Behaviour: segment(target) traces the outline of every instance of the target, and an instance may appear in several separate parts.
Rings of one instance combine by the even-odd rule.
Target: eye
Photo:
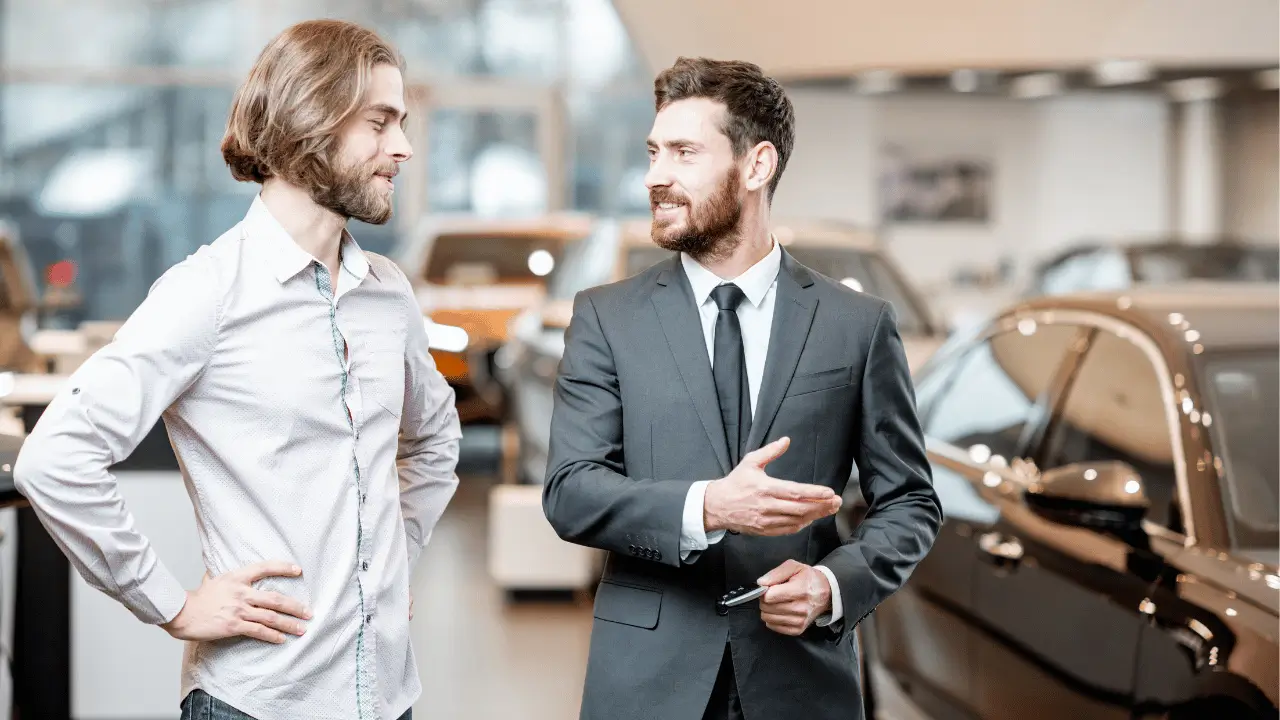
[[[379,119],[371,119],[370,122],[374,129],[380,132],[386,127],[386,121]]]
[[[678,152],[679,156],[683,159],[689,159],[693,157],[695,153],[692,149],[685,147],[687,148],[681,148]]]

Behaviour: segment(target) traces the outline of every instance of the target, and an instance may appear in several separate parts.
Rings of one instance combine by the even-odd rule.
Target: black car
[[[918,405],[945,522],[935,545],[905,586],[859,627],[873,704],[905,703],[933,718],[1170,718],[1239,719],[1276,717],[1280,660],[1280,573],[1277,569],[1280,523],[1278,396],[1280,337],[1280,289],[1276,285],[1215,284],[1043,298],[1018,304],[969,337],[951,339],[918,374]]]
[[[1274,245],[1253,245],[1227,239],[1209,243],[1193,244],[1177,241],[1114,243],[1086,243],[1075,246],[1042,262],[1035,268],[1027,295],[1061,294],[1084,291],[1119,290],[1146,284],[1168,284],[1186,281],[1273,282],[1280,280],[1280,247]]]

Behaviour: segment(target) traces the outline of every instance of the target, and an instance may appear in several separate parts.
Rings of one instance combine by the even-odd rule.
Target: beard
[[[698,261],[713,260],[728,257],[741,241],[740,226],[742,207],[736,168],[731,167],[709,197],[700,203],[694,204],[686,197],[666,187],[653,188],[650,193],[651,206],[655,213],[650,237],[656,245],[667,250],[686,253]],[[677,203],[686,207],[687,219],[683,221],[657,220],[656,210],[659,203]]]
[[[382,189],[379,183],[375,184],[379,173],[395,174],[397,170],[394,164],[380,167],[377,163],[345,165],[334,163],[332,168],[330,181],[325,188],[312,191],[312,199],[318,204],[347,219],[354,219],[373,225],[384,225],[392,216],[393,208],[390,194]]]

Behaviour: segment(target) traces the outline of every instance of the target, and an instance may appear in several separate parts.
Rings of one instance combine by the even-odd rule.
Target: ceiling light
[[[1167,83],[1166,88],[1172,98],[1178,102],[1194,102],[1212,100],[1217,98],[1223,93],[1223,83],[1217,78],[1202,77],[1178,80]]]
[[[864,94],[881,94],[895,92],[902,88],[902,78],[897,72],[889,70],[872,70],[860,74],[856,77],[854,85],[857,91]]]
[[[969,69],[963,69],[952,72],[950,82],[952,87],[956,92],[968,93],[976,91],[979,86],[979,77],[976,71]]]
[[[1154,76],[1154,70],[1149,63],[1139,60],[1107,60],[1094,65],[1093,74],[1096,83],[1100,85],[1119,85],[1139,83],[1151,80]]]
[[[1013,97],[1025,99],[1043,98],[1059,94],[1063,91],[1063,79],[1061,74],[1052,72],[1046,72],[1019,76],[1011,81],[1010,92]]]

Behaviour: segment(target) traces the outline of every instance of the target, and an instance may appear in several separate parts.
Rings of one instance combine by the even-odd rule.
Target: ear
[[[745,185],[748,190],[753,192],[767,188],[777,169],[778,157],[777,151],[774,145],[766,140],[747,151],[744,161]]]

